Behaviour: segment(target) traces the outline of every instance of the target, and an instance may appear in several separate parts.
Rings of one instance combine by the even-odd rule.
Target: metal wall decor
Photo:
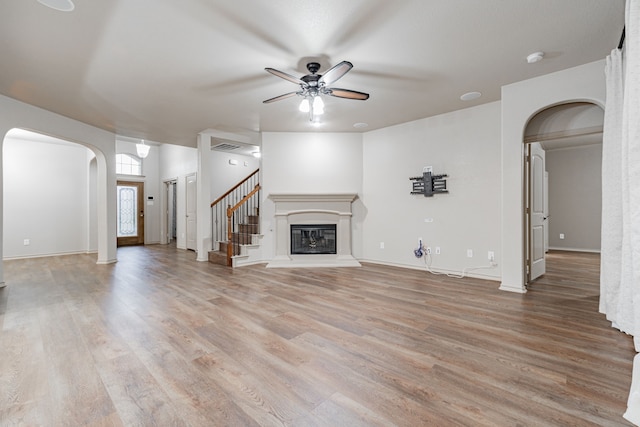
[[[426,197],[431,197],[437,193],[448,193],[446,182],[447,174],[434,175],[429,171],[423,172],[422,176],[408,178],[413,181],[411,194],[422,194]]]

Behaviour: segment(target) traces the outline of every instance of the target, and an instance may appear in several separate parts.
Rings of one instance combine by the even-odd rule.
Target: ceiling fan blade
[[[274,75],[289,81],[296,84],[300,84],[305,85],[306,83],[299,79],[291,75],[275,69],[271,68],[265,68],[266,71]]]
[[[366,100],[369,98],[369,94],[352,90],[335,88],[330,88],[329,92],[330,95],[335,97],[351,99],[360,100]]]
[[[299,93],[297,92],[291,92],[272,98],[268,99],[263,101],[263,103],[269,103],[277,101],[291,97],[295,96]]]
[[[331,68],[325,73],[321,77],[319,80],[319,83],[324,83],[327,87],[342,77],[349,71],[353,68],[353,64],[348,61],[343,61]]]

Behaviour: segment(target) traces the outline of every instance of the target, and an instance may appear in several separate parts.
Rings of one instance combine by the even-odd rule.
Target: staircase
[[[211,204],[212,214],[212,249],[208,255],[209,262],[232,267],[236,267],[248,263],[251,251],[259,247],[259,243],[261,236],[259,230],[259,205],[260,199],[259,168],[250,175],[233,187]]]

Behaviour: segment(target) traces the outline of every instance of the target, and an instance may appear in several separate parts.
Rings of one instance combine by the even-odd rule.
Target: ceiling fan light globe
[[[299,110],[302,112],[308,113],[310,110],[310,103],[308,99],[306,98],[304,98],[301,102],[299,106]]]
[[[312,107],[313,114],[316,115],[320,115],[324,114],[324,103],[321,97],[319,96],[314,96]]]
[[[315,96],[313,101],[313,105],[314,111],[319,110],[324,110],[324,103],[321,97],[319,96]]]

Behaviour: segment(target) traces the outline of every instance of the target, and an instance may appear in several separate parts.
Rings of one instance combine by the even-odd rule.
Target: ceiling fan
[[[315,115],[324,113],[324,104],[320,95],[327,95],[342,98],[361,100],[365,100],[369,98],[369,94],[348,89],[334,88],[328,87],[338,80],[353,68],[353,64],[347,61],[343,61],[321,74],[317,74],[320,68],[320,64],[316,62],[309,62],[307,65],[310,74],[297,78],[291,75],[272,68],[265,68],[266,71],[276,76],[296,84],[300,85],[300,90],[288,93],[265,100],[263,103],[269,103],[295,96],[301,96],[303,99],[300,105],[300,111],[309,112],[310,121],[313,121]]]

